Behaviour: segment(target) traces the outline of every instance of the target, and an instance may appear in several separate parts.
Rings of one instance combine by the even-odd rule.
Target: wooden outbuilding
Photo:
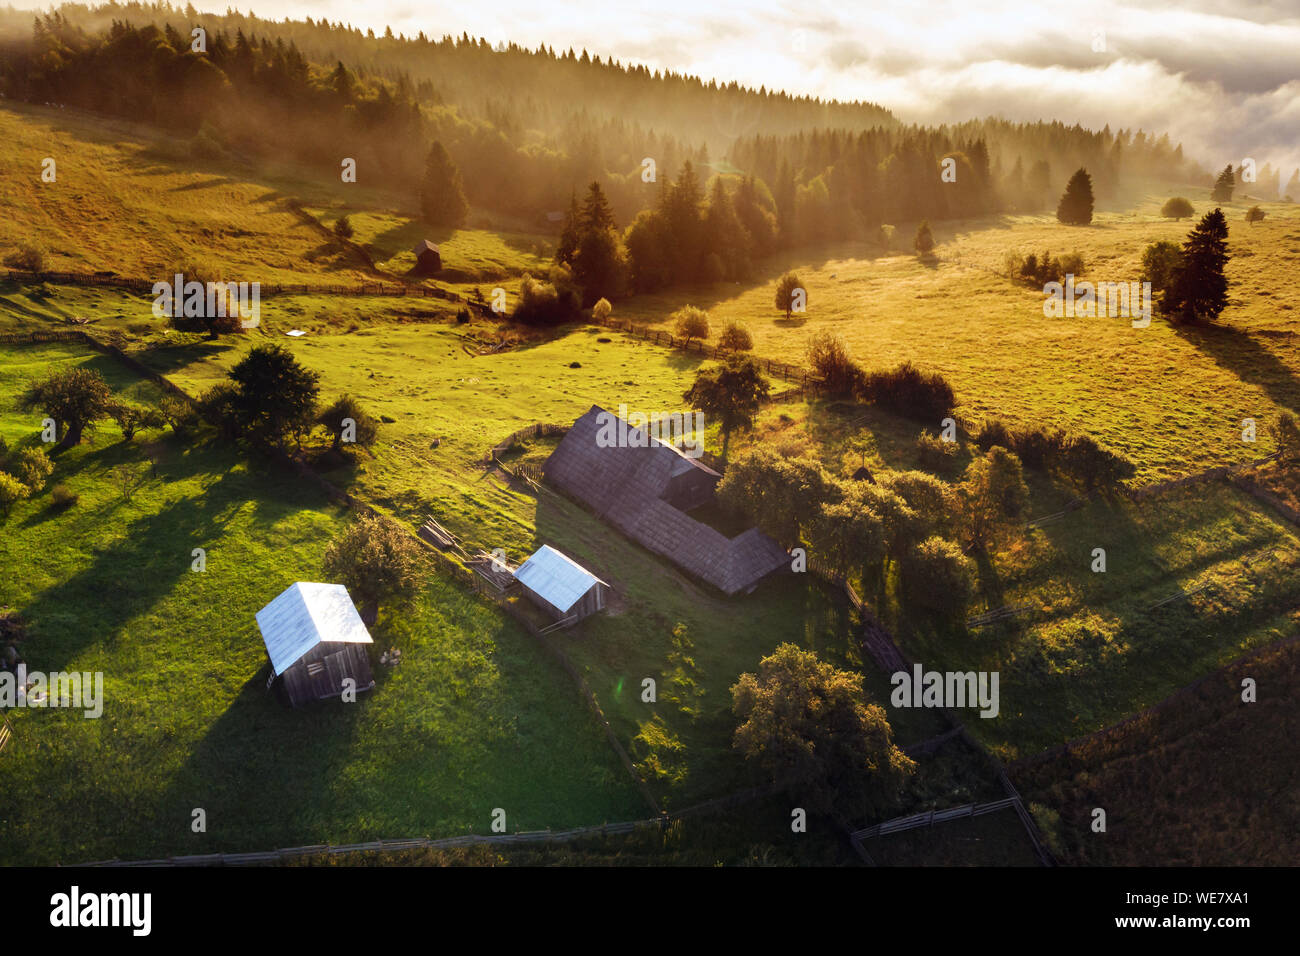
[[[273,671],[267,687],[278,680],[289,703],[295,708],[317,700],[340,699],[348,687],[358,692],[370,690],[376,685],[370,667],[367,647],[373,641],[344,585],[297,581],[255,615]]]
[[[514,577],[527,597],[544,610],[557,622],[574,623],[604,608],[610,587],[564,554],[544,544],[514,572]]]
[[[434,275],[442,269],[442,262],[438,246],[427,240],[422,240],[414,246],[412,251],[416,258],[416,264],[412,271],[416,275]]]

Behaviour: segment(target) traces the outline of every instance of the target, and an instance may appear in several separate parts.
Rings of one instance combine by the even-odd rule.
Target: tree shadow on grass
[[[1258,342],[1251,333],[1230,326],[1210,325],[1181,325],[1175,327],[1176,333],[1213,359],[1219,365],[1236,375],[1243,381],[1261,388],[1275,404],[1290,408],[1300,408],[1300,376],[1270,350]]]

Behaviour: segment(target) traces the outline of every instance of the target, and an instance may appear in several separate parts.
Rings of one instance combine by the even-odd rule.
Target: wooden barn
[[[543,466],[548,482],[591,508],[595,513],[647,549],[666,558],[727,595],[750,591],[766,576],[790,565],[790,557],[778,543],[754,527],[732,538],[686,513],[714,500],[719,473],[622,421],[617,431],[638,438],[612,445],[601,436],[611,418],[621,420],[595,405],[575,422]]]
[[[416,264],[412,271],[416,275],[434,275],[442,269],[442,262],[438,246],[427,240],[422,240],[414,246],[412,251],[416,258]]]
[[[563,554],[547,545],[543,545],[514,572],[514,577],[528,597],[557,621],[576,622],[604,608],[610,586]]]
[[[370,668],[367,646],[373,642],[345,587],[339,584],[299,582],[292,585],[255,615],[273,669],[268,688],[277,678],[289,703],[295,708],[317,700],[340,699],[345,689],[345,680],[351,678],[357,691],[371,690],[375,684]]]

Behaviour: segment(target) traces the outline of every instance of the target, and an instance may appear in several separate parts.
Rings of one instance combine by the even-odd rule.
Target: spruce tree
[[[421,190],[421,206],[425,221],[434,225],[457,227],[464,224],[468,211],[468,206],[460,173],[440,141],[434,141],[430,149],[426,163],[426,168]]]
[[[1227,305],[1227,280],[1223,269],[1229,259],[1227,248],[1228,225],[1221,209],[1217,208],[1202,218],[1183,244],[1181,266],[1175,279],[1169,303],[1171,313],[1179,315],[1182,322],[1191,323],[1203,317],[1214,321]]]
[[[1231,163],[1218,175],[1211,197],[1215,202],[1230,202],[1235,185],[1235,179]]]
[[[1071,177],[1058,205],[1057,218],[1061,223],[1075,225],[1086,225],[1092,221],[1094,201],[1091,178],[1085,169],[1080,168]]]

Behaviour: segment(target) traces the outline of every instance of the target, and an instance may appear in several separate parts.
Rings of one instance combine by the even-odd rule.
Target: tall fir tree
[[[1092,222],[1094,201],[1091,178],[1084,168],[1080,168],[1072,175],[1058,205],[1057,218],[1062,224],[1085,225]]]
[[[1230,202],[1236,184],[1232,166],[1229,163],[1219,175],[1214,186],[1211,197],[1215,202]]]
[[[1203,319],[1216,320],[1227,304],[1228,284],[1224,269],[1230,258],[1227,249],[1228,225],[1222,210],[1217,208],[1205,215],[1189,234],[1183,245],[1181,263],[1169,299],[1170,312],[1179,316],[1181,322],[1190,323]]]
[[[429,224],[453,227],[464,225],[468,212],[468,206],[460,173],[440,141],[434,141],[429,152],[421,192],[421,206],[424,218]]]

